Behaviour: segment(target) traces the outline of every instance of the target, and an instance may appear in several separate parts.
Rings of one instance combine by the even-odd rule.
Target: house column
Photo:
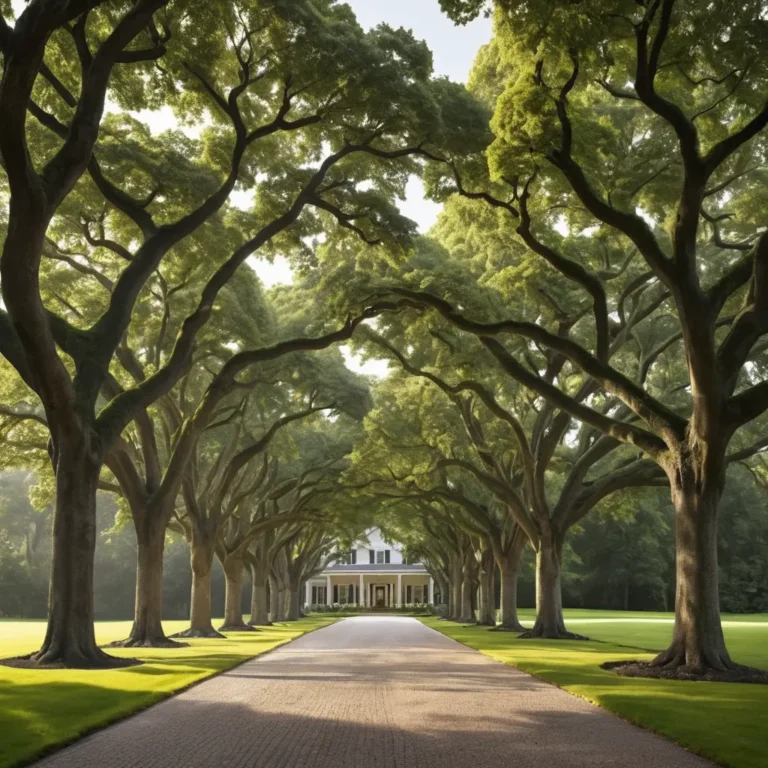
[[[362,572],[359,577],[359,593],[361,605],[364,607],[367,603],[365,595],[364,586],[364,577]]]
[[[305,588],[305,605],[308,609],[311,604],[312,587],[311,583],[307,580]]]
[[[428,593],[429,597],[428,600],[430,605],[434,605],[434,581],[432,576],[429,576],[429,580],[428,585],[429,583]]]
[[[402,574],[398,573],[397,576],[397,594],[396,607],[401,607],[402,603]]]
[[[332,597],[333,597],[331,581],[331,576],[327,574],[326,579],[326,602],[328,606],[332,606]]]

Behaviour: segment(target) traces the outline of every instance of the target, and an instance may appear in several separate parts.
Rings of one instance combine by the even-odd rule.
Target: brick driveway
[[[40,768],[374,768],[605,768],[704,768],[712,765],[575,697],[465,647],[408,617],[370,617],[348,618],[192,688],[62,750],[36,764]]]

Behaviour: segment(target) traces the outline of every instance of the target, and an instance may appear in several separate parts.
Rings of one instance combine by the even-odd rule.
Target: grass
[[[425,624],[499,661],[516,667],[584,698],[634,723],[667,736],[692,751],[730,768],[765,768],[768,764],[768,737],[766,733],[766,713],[768,709],[768,686],[655,680],[627,678],[600,669],[601,663],[634,658],[651,660],[650,651],[662,650],[669,641],[672,627],[671,614],[653,614],[594,611],[566,611],[566,623],[571,630],[592,637],[592,641],[565,641],[519,640],[513,634],[489,632],[486,627],[466,626],[431,618],[421,619]],[[736,661],[768,669],[768,616],[723,616],[728,647]],[[532,612],[522,611],[523,624],[532,618]]]
[[[656,652],[665,648],[669,644],[674,618],[672,613],[654,613],[587,610],[565,610],[568,629],[578,634],[606,642]],[[740,615],[724,614],[722,618],[727,645],[733,659],[739,663],[768,670],[768,614]],[[532,626],[535,613],[531,609],[520,611],[524,625]],[[768,766],[768,755],[764,764]]]
[[[140,666],[104,671],[64,670],[25,670],[0,666],[0,768],[24,764],[52,749],[148,706],[194,683],[275,648],[308,632],[335,622],[335,617],[316,615],[295,622],[266,627],[255,633],[230,633],[227,640],[190,640],[190,647],[175,649],[109,649],[114,655],[141,658],[145,663]],[[46,622],[2,620],[0,624],[0,658],[21,655],[40,647],[45,632]],[[96,626],[98,643],[106,643],[128,636],[131,622],[98,622]],[[185,629],[188,623],[168,621],[164,625],[168,634]]]

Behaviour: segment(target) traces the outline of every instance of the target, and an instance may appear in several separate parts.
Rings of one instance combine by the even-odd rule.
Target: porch
[[[393,571],[364,571],[359,567],[354,570],[343,565],[344,573],[327,571],[306,582],[305,605],[354,605],[364,607],[392,608],[413,604],[434,604],[434,586],[432,578],[421,565],[418,572],[402,570]]]

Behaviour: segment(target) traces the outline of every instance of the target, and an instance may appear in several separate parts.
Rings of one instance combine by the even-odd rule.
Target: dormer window
[[[354,549],[350,552],[344,553],[339,556],[337,563],[341,565],[352,565],[356,564],[357,560],[357,553]]]
[[[376,564],[388,564],[390,561],[390,550],[376,550]]]

